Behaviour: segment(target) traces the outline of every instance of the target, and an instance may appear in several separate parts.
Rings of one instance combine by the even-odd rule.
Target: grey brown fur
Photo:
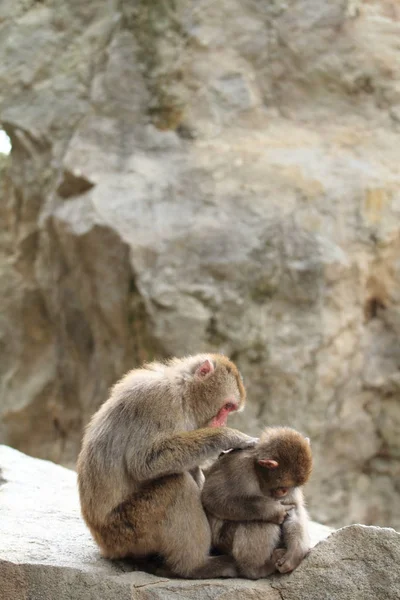
[[[200,499],[203,476],[200,467],[203,462],[230,448],[244,448],[254,445],[255,440],[236,430],[221,426],[209,426],[214,419],[225,411],[242,408],[245,402],[245,391],[237,368],[224,356],[210,354],[172,360],[166,363],[152,363],[131,371],[114,386],[110,397],[93,417],[86,430],[77,467],[82,514],[103,555],[108,558],[141,557],[156,554],[164,557],[166,565],[174,574],[185,577],[228,577],[237,575],[234,561],[228,556],[210,557],[211,530]]]
[[[217,549],[234,557],[240,575],[254,579],[267,576],[277,570],[284,573],[294,570],[309,551],[308,518],[301,487],[309,478],[312,467],[312,458],[309,440],[291,428],[267,428],[254,448],[231,452],[222,456],[207,472],[202,494],[202,500],[210,521],[213,544]],[[269,459],[278,463],[271,469],[261,466],[258,462]]]

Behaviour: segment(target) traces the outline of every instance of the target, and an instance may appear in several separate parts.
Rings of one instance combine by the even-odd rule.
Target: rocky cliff
[[[308,501],[313,517],[324,523],[344,524],[356,521],[400,527],[400,236],[399,150],[400,146],[400,8],[395,0],[301,0],[261,2],[254,0],[158,0],[12,1],[0,5],[0,122],[12,140],[12,155],[2,168],[0,214],[0,440],[26,452],[68,464],[75,460],[84,423],[107,395],[108,387],[126,370],[149,358],[209,350],[225,351],[240,365],[249,393],[248,409],[235,424],[255,434],[263,424],[289,424],[311,436],[316,464]]]

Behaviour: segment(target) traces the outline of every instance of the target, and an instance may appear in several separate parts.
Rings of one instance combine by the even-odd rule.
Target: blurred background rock
[[[400,7],[396,0],[270,0],[136,0],[3,0],[0,5],[0,123],[12,142],[11,155],[1,159],[0,242],[0,441],[30,454],[72,466],[77,455],[83,428],[119,375],[146,360],[209,350],[227,353],[241,368],[249,395],[247,410],[230,423],[256,434],[264,424],[289,424],[311,436],[316,465],[308,491],[310,512],[315,520],[337,526],[354,521],[400,527]]]

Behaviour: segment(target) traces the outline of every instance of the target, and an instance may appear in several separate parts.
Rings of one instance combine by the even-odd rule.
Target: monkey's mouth
[[[225,403],[225,404],[220,410],[214,418],[209,422],[209,427],[219,427],[226,426],[227,420],[229,413],[234,412],[238,409],[238,405],[230,401]]]
[[[283,487],[279,488],[273,489],[271,493],[273,497],[278,498],[279,498],[283,497],[287,495],[289,491],[289,488],[286,488]]]

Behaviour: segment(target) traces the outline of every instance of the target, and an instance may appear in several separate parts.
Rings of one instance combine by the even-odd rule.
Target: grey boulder
[[[168,600],[174,598],[207,600],[235,598],[257,600],[303,600],[344,599],[361,600],[398,599],[400,595],[400,534],[391,529],[353,525],[334,532],[323,525],[312,523],[311,532],[314,547],[309,555],[295,572],[285,576],[277,575],[264,580],[252,581],[242,579],[197,581],[164,578],[135,570],[133,565],[123,561],[112,562],[102,559],[80,515],[75,472],[49,462],[29,457],[6,446],[0,446],[0,600]]]

